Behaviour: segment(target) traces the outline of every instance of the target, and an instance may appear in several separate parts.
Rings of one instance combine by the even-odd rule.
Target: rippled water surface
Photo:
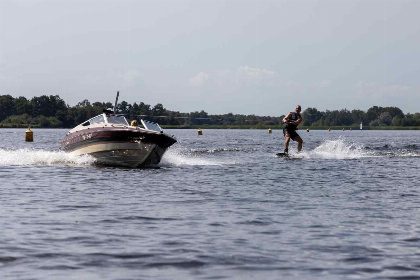
[[[282,150],[283,137],[281,131],[275,129],[271,135],[264,130],[204,130],[200,137],[195,130],[166,130],[180,141],[170,149],[158,167],[145,169],[128,169],[97,166],[91,157],[72,157],[59,150],[59,142],[67,131],[34,129],[35,143],[23,143],[25,129],[0,129],[0,279],[357,279],[420,279],[420,131],[300,131],[304,142],[304,152],[289,160],[275,157],[275,153]],[[292,143],[291,151],[296,152],[296,143]]]

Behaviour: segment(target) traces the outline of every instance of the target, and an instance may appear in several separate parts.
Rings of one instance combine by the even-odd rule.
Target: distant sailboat
[[[363,128],[363,125],[361,121],[360,126],[360,130],[364,129]]]

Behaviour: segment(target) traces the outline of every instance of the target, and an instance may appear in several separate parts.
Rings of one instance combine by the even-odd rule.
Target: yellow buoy
[[[332,129],[328,128],[328,132],[332,131],[330,130]]]
[[[268,130],[269,135],[270,134],[272,133],[272,129],[270,127]]]
[[[30,130],[30,127],[28,127],[28,129],[25,133],[25,141],[28,142],[33,142],[33,131]]]
[[[198,129],[197,133],[199,134],[197,135],[202,135],[203,133],[201,129]]]
[[[309,128],[308,127],[306,131],[309,132]]]

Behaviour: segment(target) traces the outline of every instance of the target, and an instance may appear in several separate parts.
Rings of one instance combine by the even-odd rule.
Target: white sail
[[[363,128],[363,125],[361,121],[360,126],[360,130],[364,129]]]

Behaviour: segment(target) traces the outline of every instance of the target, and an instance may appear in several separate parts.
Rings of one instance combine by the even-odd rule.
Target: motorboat
[[[89,155],[95,158],[98,164],[134,167],[132,168],[159,164],[166,150],[172,145],[178,141],[172,136],[168,135],[163,132],[159,124],[141,119],[142,126],[134,123],[129,124],[125,116],[116,114],[117,100],[113,109],[104,109],[102,114],[96,116],[80,124],[69,131],[61,142],[61,149],[75,155]]]

